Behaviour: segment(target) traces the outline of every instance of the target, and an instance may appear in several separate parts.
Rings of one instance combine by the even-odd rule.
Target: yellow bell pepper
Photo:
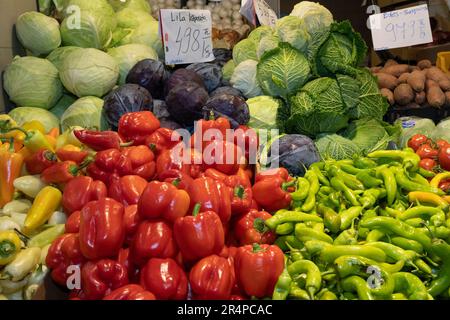
[[[5,231],[0,231],[0,266],[6,265],[15,259],[16,255],[20,252],[21,248],[21,241],[16,232],[9,230]]]
[[[33,204],[27,214],[24,224],[23,232],[28,235],[44,224],[59,207],[61,203],[62,198],[62,194],[60,190],[54,187],[48,186],[40,191],[34,200]]]
[[[32,120],[32,121],[27,122],[22,125],[22,128],[27,131],[35,130],[39,131],[44,134],[46,133],[46,130],[44,125],[40,122],[36,120]]]

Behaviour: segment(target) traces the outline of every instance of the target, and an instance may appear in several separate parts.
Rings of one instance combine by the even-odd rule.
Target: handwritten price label
[[[432,34],[429,17],[428,6],[426,4],[422,5],[394,11],[371,15],[369,19],[374,47],[376,51],[396,48],[406,47],[433,42]]]
[[[240,13],[251,23],[256,26],[258,20],[261,25],[265,25],[273,27],[275,26],[278,19],[277,15],[271,7],[263,0],[241,0],[241,8]]]
[[[186,64],[200,62],[208,62],[214,60],[212,38],[212,25],[211,12],[208,10],[190,10],[168,9],[160,9],[160,25],[162,38],[165,54],[165,62],[170,65],[179,64]]]

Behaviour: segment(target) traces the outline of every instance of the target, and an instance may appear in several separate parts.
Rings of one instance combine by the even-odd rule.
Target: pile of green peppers
[[[279,210],[265,224],[280,236],[276,243],[285,253],[285,269],[278,279],[272,298],[276,300],[294,299],[309,300],[420,300],[445,299],[450,297],[450,226],[449,203],[443,199],[443,191],[430,185],[429,181],[434,175],[419,168],[420,159],[412,149],[373,152],[366,157],[356,157],[352,160],[328,161],[313,164],[303,177],[298,178],[296,191],[292,195],[292,204],[290,210]]]

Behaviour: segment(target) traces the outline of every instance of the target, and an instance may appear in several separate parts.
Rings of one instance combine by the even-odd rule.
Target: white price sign
[[[429,17],[428,6],[425,4],[422,5],[394,11],[371,15],[370,18],[370,24],[374,48],[376,51],[397,48],[406,47],[433,42],[432,34]]]
[[[271,7],[263,0],[241,0],[241,8],[240,13],[251,23],[256,26],[258,20],[261,25],[265,25],[269,26],[274,27],[278,19],[277,15]]]
[[[208,10],[191,10],[169,9],[160,9],[160,25],[161,33],[165,55],[165,62],[170,65],[179,64],[186,64],[200,62],[209,62],[215,59],[213,52],[212,35],[212,25],[211,12]]]

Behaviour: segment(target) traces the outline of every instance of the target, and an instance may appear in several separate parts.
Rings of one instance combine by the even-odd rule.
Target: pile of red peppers
[[[138,300],[231,299],[236,300],[271,297],[278,278],[284,268],[284,253],[275,245],[276,235],[265,226],[264,221],[271,217],[270,212],[289,207],[291,196],[285,187],[292,179],[284,168],[276,169],[253,176],[253,168],[240,159],[250,156],[247,148],[257,141],[256,135],[251,129],[243,127],[235,132],[234,140],[217,139],[209,142],[202,138],[205,129],[231,130],[227,119],[201,120],[202,130],[196,130],[187,144],[193,157],[199,157],[202,161],[190,162],[176,161],[181,137],[169,129],[161,128],[158,119],[149,111],[125,114],[120,120],[118,132],[76,131],[75,135],[83,144],[96,152],[84,157],[81,164],[71,160],[50,165],[56,173],[46,175],[48,182],[63,185],[63,207],[68,217],[65,234],[57,239],[50,247],[46,261],[54,281],[66,289],[73,268],[80,268],[81,287],[70,290],[70,299]],[[196,150],[195,146],[200,145],[204,148],[212,145],[236,155],[236,162],[223,164],[219,161],[203,161],[201,150]],[[245,151],[234,143],[242,138],[247,142]]]

